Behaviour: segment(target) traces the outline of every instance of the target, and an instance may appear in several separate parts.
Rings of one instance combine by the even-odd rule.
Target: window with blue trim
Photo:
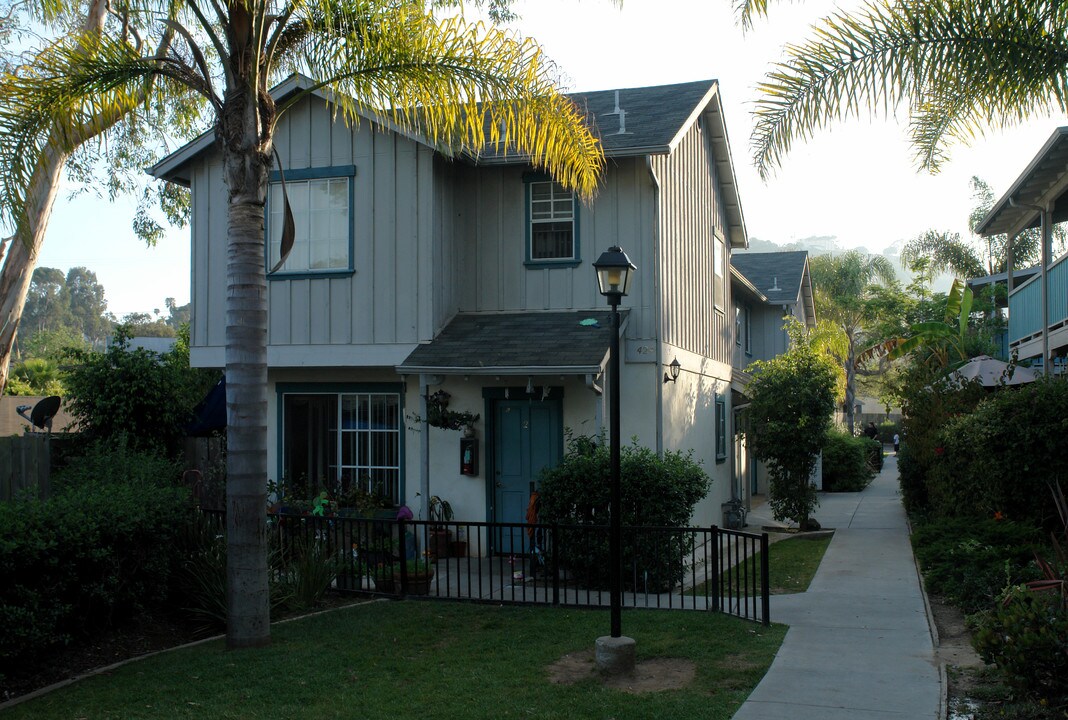
[[[386,499],[395,505],[400,503],[401,452],[401,426],[400,395],[396,393],[364,392],[303,392],[282,394],[282,473],[287,493],[310,498],[318,491],[326,490],[343,503],[357,494],[365,492]]]
[[[576,239],[575,206],[574,194],[558,183],[550,181],[537,181],[527,183],[527,192],[529,227],[528,232],[529,244],[528,251],[529,259],[534,262],[543,261],[578,260]]]
[[[294,216],[295,226],[295,239],[293,248],[279,273],[313,273],[346,271],[351,269],[351,176],[323,177],[291,180],[287,174],[285,187]],[[269,187],[267,220],[268,226],[268,268],[274,267],[280,257],[284,207],[281,182],[272,182]]]

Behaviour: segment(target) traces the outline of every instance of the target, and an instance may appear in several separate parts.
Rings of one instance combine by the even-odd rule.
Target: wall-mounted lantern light
[[[663,380],[665,384],[669,382],[676,382],[680,373],[681,366],[676,356],[676,358],[668,365],[669,371],[665,372]]]

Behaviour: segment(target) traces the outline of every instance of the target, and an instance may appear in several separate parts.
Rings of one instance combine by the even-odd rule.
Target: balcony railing
[[[1038,335],[1042,330],[1041,275],[1037,274],[1026,282],[1015,288],[1009,299],[1009,329],[1008,340],[1011,345]],[[1068,254],[1051,264],[1048,270],[1048,278],[1049,286],[1047,302],[1050,326],[1058,326],[1068,319]]]

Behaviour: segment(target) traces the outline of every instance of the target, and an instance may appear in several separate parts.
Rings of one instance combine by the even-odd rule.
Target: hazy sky
[[[516,6],[522,18],[514,27],[539,41],[548,56],[560,66],[568,92],[646,86],[713,78],[719,80],[748,235],[782,244],[812,236],[836,236],[842,247],[864,246],[875,252],[934,228],[967,234],[967,217],[972,205],[969,180],[974,174],[987,181],[999,196],[1015,180],[1057,126],[1067,124],[1065,117],[1041,118],[952,149],[951,160],[937,176],[916,173],[904,128],[892,119],[850,121],[824,130],[808,143],[796,146],[772,179],[762,183],[749,162],[750,108],[757,84],[787,42],[801,42],[811,22],[838,7],[849,8],[861,4],[853,0],[773,4],[773,16],[745,33],[735,26],[728,0],[624,0],[621,10],[607,0],[520,0]],[[165,297],[175,297],[181,305],[189,300],[188,230],[175,231],[155,249],[146,249],[131,233],[132,203],[111,204],[88,196],[69,203],[64,196],[58,201],[39,264],[64,269],[81,264],[95,271],[106,290],[110,310],[120,316],[131,311],[163,310]]]

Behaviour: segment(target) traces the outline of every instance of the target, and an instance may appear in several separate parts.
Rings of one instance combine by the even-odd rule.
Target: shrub
[[[934,512],[949,516],[991,516],[997,512],[1005,517],[1051,527],[1056,518],[1047,485],[1068,455],[1068,415],[1063,411],[1068,405],[1068,379],[1043,380],[1015,389],[1002,389],[991,394],[978,404],[971,413],[950,419],[937,435],[937,455],[930,468],[928,479],[929,502]]]
[[[689,524],[696,503],[707,493],[710,480],[699,464],[692,459],[692,453],[666,451],[662,460],[649,448],[633,445],[621,448],[620,473],[622,507],[621,522],[624,527],[639,526],[681,527]],[[563,461],[554,468],[543,470],[540,479],[540,522],[584,526],[607,526],[610,495],[610,451],[606,444],[585,436],[570,439]],[[624,531],[623,546],[624,581],[628,588],[670,589],[682,579],[684,554],[692,547],[692,535],[667,533],[660,537],[660,542],[638,542]],[[583,530],[561,530],[553,547],[561,564],[577,577],[594,587],[606,586],[609,574],[607,533]]]
[[[66,464],[56,475],[54,482],[57,489],[87,485],[97,485],[117,480],[127,484],[138,484],[159,487],[173,486],[177,484],[181,476],[180,466],[174,462],[153,452],[135,449],[126,433],[122,433],[109,440],[95,442],[84,448],[83,452]]]
[[[822,473],[822,484],[825,491],[849,492],[862,490],[871,480],[874,474],[869,464],[869,456],[874,446],[878,450],[881,460],[881,447],[878,442],[864,437],[855,437],[843,431],[830,431],[827,437],[827,443],[823,450]]]
[[[812,479],[818,456],[825,444],[833,413],[837,371],[828,359],[811,348],[802,328],[796,323],[788,326],[792,343],[789,351],[771,360],[754,362],[751,368],[756,375],[749,387],[750,396],[748,441],[756,459],[767,463],[769,478],[769,504],[776,520],[794,520],[804,530],[808,524],[808,518],[818,502]]]
[[[15,663],[40,659],[51,647],[69,642],[77,633],[96,631],[165,599],[176,555],[176,538],[188,508],[187,491],[165,485],[119,479],[70,485],[46,501],[22,499],[0,505],[0,607],[0,672]]]
[[[939,458],[938,449],[942,447],[939,431],[950,418],[971,412],[987,392],[977,383],[967,383],[961,387],[939,382],[946,375],[944,370],[931,368],[924,365],[915,365],[905,374],[902,390],[904,417],[901,430],[902,444],[897,460],[903,499],[906,509],[911,513],[928,511],[930,501],[928,489],[929,473]]]
[[[67,407],[77,420],[79,430],[88,441],[108,440],[125,433],[130,444],[136,448],[158,450],[170,455],[176,454],[184,435],[184,428],[192,418],[192,409],[217,380],[218,372],[189,368],[188,345],[182,341],[169,353],[161,354],[142,349],[130,349],[128,330],[120,325],[112,345],[103,353],[81,350],[70,350],[70,358],[75,363],[66,376]]]
[[[879,423],[878,428],[879,433],[877,438],[881,444],[892,444],[894,435],[901,433],[901,426],[899,422],[887,420]]]
[[[1003,587],[1035,578],[1039,572],[1033,561],[1035,550],[1042,547],[1041,533],[1035,528],[1026,524],[991,519],[941,518],[916,523],[912,537],[916,557],[922,568],[926,588],[929,592],[941,595],[968,614],[989,609]]]
[[[1036,694],[1043,699],[1056,700],[1068,696],[1064,679],[1068,676],[1068,613],[1058,594],[1049,593],[1034,593],[1021,586],[1013,586],[1006,589],[996,607],[976,619],[973,643],[981,658],[988,663],[995,663],[999,671],[1010,685],[1026,692]]]
[[[175,577],[175,603],[181,608],[204,621],[206,629],[225,629],[227,619],[226,573],[227,551],[225,532],[225,517],[222,513],[193,513],[183,527],[180,542],[180,558]],[[282,553],[282,533],[271,531],[268,561],[269,601],[272,615],[283,609],[301,610],[318,603],[341,567],[341,558],[335,553],[325,553],[326,544],[312,541],[313,551],[308,553],[290,551]]]

